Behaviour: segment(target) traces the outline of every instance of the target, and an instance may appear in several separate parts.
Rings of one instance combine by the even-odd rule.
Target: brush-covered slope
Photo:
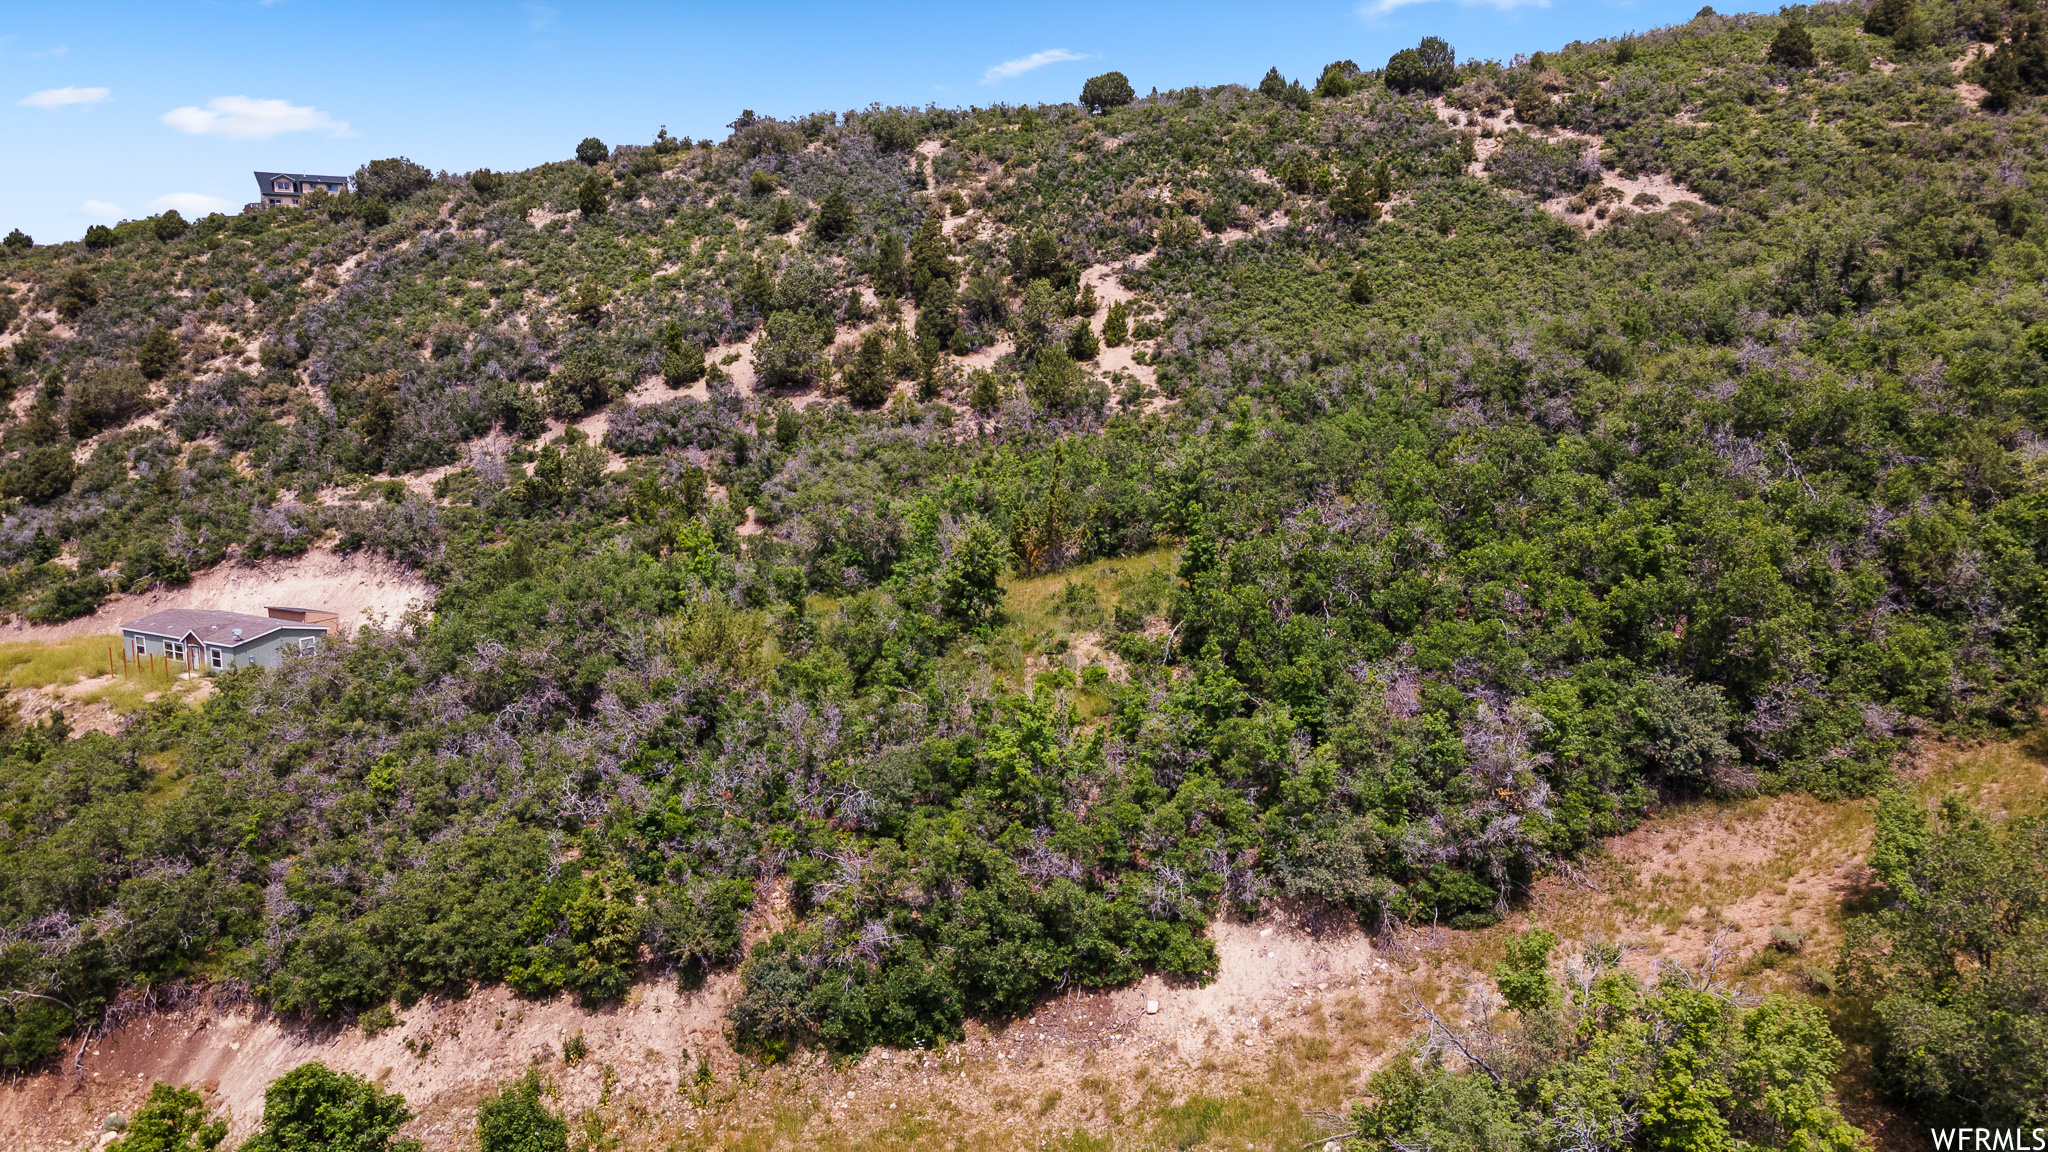
[[[0,1060],[36,1062],[127,984],[197,975],[242,981],[273,1007],[335,1017],[487,981],[604,1002],[641,972],[741,965],[735,1034],[757,1048],[931,1043],[1067,987],[1211,974],[1214,914],[1295,899],[1373,924],[1490,924],[1540,871],[1668,798],[1763,789],[1870,790],[1907,733],[2029,724],[2039,703],[2048,518],[2039,435],[2048,400],[2042,117],[1994,59],[1995,113],[1949,63],[2004,16],[1934,8],[1898,43],[1862,32],[1860,7],[1803,9],[1805,53],[1783,17],[1719,17],[1504,65],[1400,57],[1385,74],[1334,66],[1318,84],[1186,89],[1115,105],[741,117],[723,143],[604,148],[526,172],[437,175],[400,161],[366,167],[361,194],[232,218],[146,221],[0,257],[14,405],[4,432],[3,596],[34,619],[74,616],[123,588],[328,541],[416,564],[441,588],[432,615],[361,633],[274,673],[229,676],[203,710],[146,709],[119,738],[14,730],[0,774],[0,984]],[[743,927],[771,889],[789,896],[780,931],[743,949]]]

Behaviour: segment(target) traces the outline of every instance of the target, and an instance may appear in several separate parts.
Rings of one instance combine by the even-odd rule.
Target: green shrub
[[[432,185],[434,176],[428,169],[401,156],[369,162],[358,169],[354,178],[355,194],[359,197],[388,204],[397,204],[408,200]]]
[[[2048,1123],[2048,1056],[2032,1038],[2048,1023],[2048,1008],[2038,995],[2043,975],[2042,944],[2048,936],[2048,821],[2033,817],[1997,823],[1952,797],[1931,813],[1905,792],[1891,792],[1883,800],[1869,862],[1886,890],[1879,911],[1851,920],[1837,967],[1846,991],[1873,1004],[1880,1040],[1872,1062],[1887,1093],[1939,1124],[1991,1124],[2030,1127]]]
[[[108,1152],[208,1152],[219,1147],[228,1133],[229,1125],[225,1119],[207,1121],[208,1111],[201,1096],[195,1091],[157,1081],[152,1084],[148,1097],[125,1126],[122,1137],[107,1146]]]
[[[567,1152],[568,1125],[542,1102],[543,1085],[537,1068],[530,1066],[523,1077],[480,1102],[477,1111],[478,1152]]]
[[[310,1062],[288,1072],[266,1088],[262,1129],[240,1147],[247,1152],[402,1152],[419,1147],[416,1141],[393,1141],[393,1134],[412,1116],[401,1096],[384,1092],[360,1077],[330,1070],[321,1062]]]

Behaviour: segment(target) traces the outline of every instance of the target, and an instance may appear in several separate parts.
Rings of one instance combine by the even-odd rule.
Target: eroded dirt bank
[[[112,1029],[68,1046],[60,1063],[0,1088],[0,1146],[32,1152],[84,1149],[109,1141],[103,1118],[136,1107],[154,1079],[196,1086],[233,1121],[230,1148],[254,1130],[269,1081],[314,1058],[373,1079],[404,1095],[418,1116],[407,1131],[434,1151],[472,1149],[476,1100],[539,1060],[579,1146],[621,1148],[900,1148],[941,1150],[1167,1146],[1269,1149],[1317,1139],[1363,1089],[1365,1078],[1416,1029],[1409,1011],[1421,1000],[1449,1008],[1494,963],[1504,934],[1540,922],[1569,939],[1610,939],[1627,946],[1627,965],[1648,977],[1667,962],[1696,966],[1715,956],[1725,978],[1802,995],[1819,993],[1801,962],[1780,962],[1766,945],[1772,925],[1794,926],[1809,937],[1804,961],[1830,962],[1845,906],[1869,883],[1861,862],[1871,828],[1867,803],[1788,796],[1676,809],[1609,843],[1578,872],[1546,880],[1505,924],[1478,933],[1419,930],[1377,942],[1351,924],[1274,917],[1211,926],[1223,962],[1218,980],[1199,989],[1150,978],[1131,988],[1053,998],[1034,1015],[992,1030],[970,1024],[966,1041],[934,1051],[878,1051],[839,1065],[815,1051],[767,1068],[734,1054],[723,1035],[724,1008],[740,986],[730,971],[687,993],[667,981],[642,983],[623,1004],[588,1012],[567,998],[537,1003],[491,987],[463,1001],[428,1000],[400,1013],[400,1024],[372,1036],[353,1026],[310,1026],[204,991],[179,1004],[134,1011]],[[2048,765],[2009,746],[1928,754],[1914,770],[1926,788],[1961,789],[1993,805],[2048,790]],[[1845,1100],[1858,1122],[1881,1131],[1890,1114],[1866,1101]],[[564,1051],[579,1033],[588,1055],[571,1063]]]

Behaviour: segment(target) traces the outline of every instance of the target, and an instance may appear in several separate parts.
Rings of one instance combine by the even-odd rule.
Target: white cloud
[[[47,109],[54,109],[71,105],[89,105],[108,99],[112,93],[105,87],[67,87],[37,91],[19,100],[17,105]]]
[[[118,205],[96,200],[87,200],[79,209],[80,213],[89,217],[105,219],[115,219],[119,217],[121,210]]]
[[[163,195],[150,202],[146,210],[153,214],[175,209],[188,218],[202,216],[213,212],[224,211],[233,206],[228,200],[193,192],[181,192]]]
[[[1003,62],[988,69],[981,80],[983,85],[993,85],[1055,63],[1085,60],[1091,58],[1086,54],[1073,53],[1061,47],[1038,52],[1024,57]]]
[[[1482,7],[1505,11],[1523,7],[1550,8],[1550,0],[1454,0],[1462,7]],[[1360,7],[1359,14],[1368,17],[1384,15],[1405,7],[1423,3],[1439,2],[1437,0],[1376,0]]]
[[[240,140],[262,140],[288,132],[307,131],[325,131],[336,137],[357,135],[347,123],[334,120],[328,113],[311,107],[295,106],[284,100],[230,96],[211,99],[204,108],[189,106],[174,109],[160,116],[162,122],[182,132],[194,135],[217,135]]]

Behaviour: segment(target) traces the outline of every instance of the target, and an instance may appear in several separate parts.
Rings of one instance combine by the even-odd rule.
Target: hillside
[[[2048,1113],[2026,1031],[1979,1035],[1955,1005],[2048,1019],[2021,944],[2043,927],[2032,815],[1924,809],[1899,776],[1915,741],[2007,739],[2038,722],[2048,606],[2048,307],[2036,173],[2048,182],[2048,37],[2030,13],[1888,0],[1692,22],[1504,62],[1462,61],[1431,39],[1369,72],[1339,61],[1317,79],[1136,94],[1098,77],[1083,105],[739,116],[725,141],[582,142],[573,158],[521,172],[436,173],[402,158],[366,164],[355,191],[286,210],[96,227],[81,244],[0,246],[7,421],[0,429],[0,605],[51,638],[291,563],[432,598],[273,671],[224,675],[213,692],[139,695],[114,733],[15,720],[0,740],[0,1067],[50,1072],[141,993],[246,1005],[282,1027],[373,1031],[394,1012],[604,1012],[715,988],[723,1072],[843,1064],[1018,1027],[1064,996],[1127,1007],[1141,988],[1229,986],[1246,922],[1278,914],[1392,943],[1426,930],[1488,951],[1461,969],[1482,994],[1388,1026],[1324,1089],[1276,1098],[1276,1139],[1368,1093],[1355,1141],[1545,1147],[1596,1129],[1603,1147],[1852,1147],[1831,1082],[1840,1050],[1902,1115],[2017,1126]],[[1726,943],[1752,958],[1799,952],[1815,973],[1758,999],[1640,964],[1540,894],[1666,806],[1742,799],[1878,812],[1866,885],[1805,881],[1812,905]],[[2013,903],[1962,945],[1929,925],[1934,892]],[[1052,1106],[1080,1140],[1110,1139],[1111,1117]],[[1715,925],[1721,908],[1658,904],[1666,918]],[[1640,1070],[1640,1084],[1593,1073],[1593,1053]],[[1804,932],[1860,916],[1809,956]]]

